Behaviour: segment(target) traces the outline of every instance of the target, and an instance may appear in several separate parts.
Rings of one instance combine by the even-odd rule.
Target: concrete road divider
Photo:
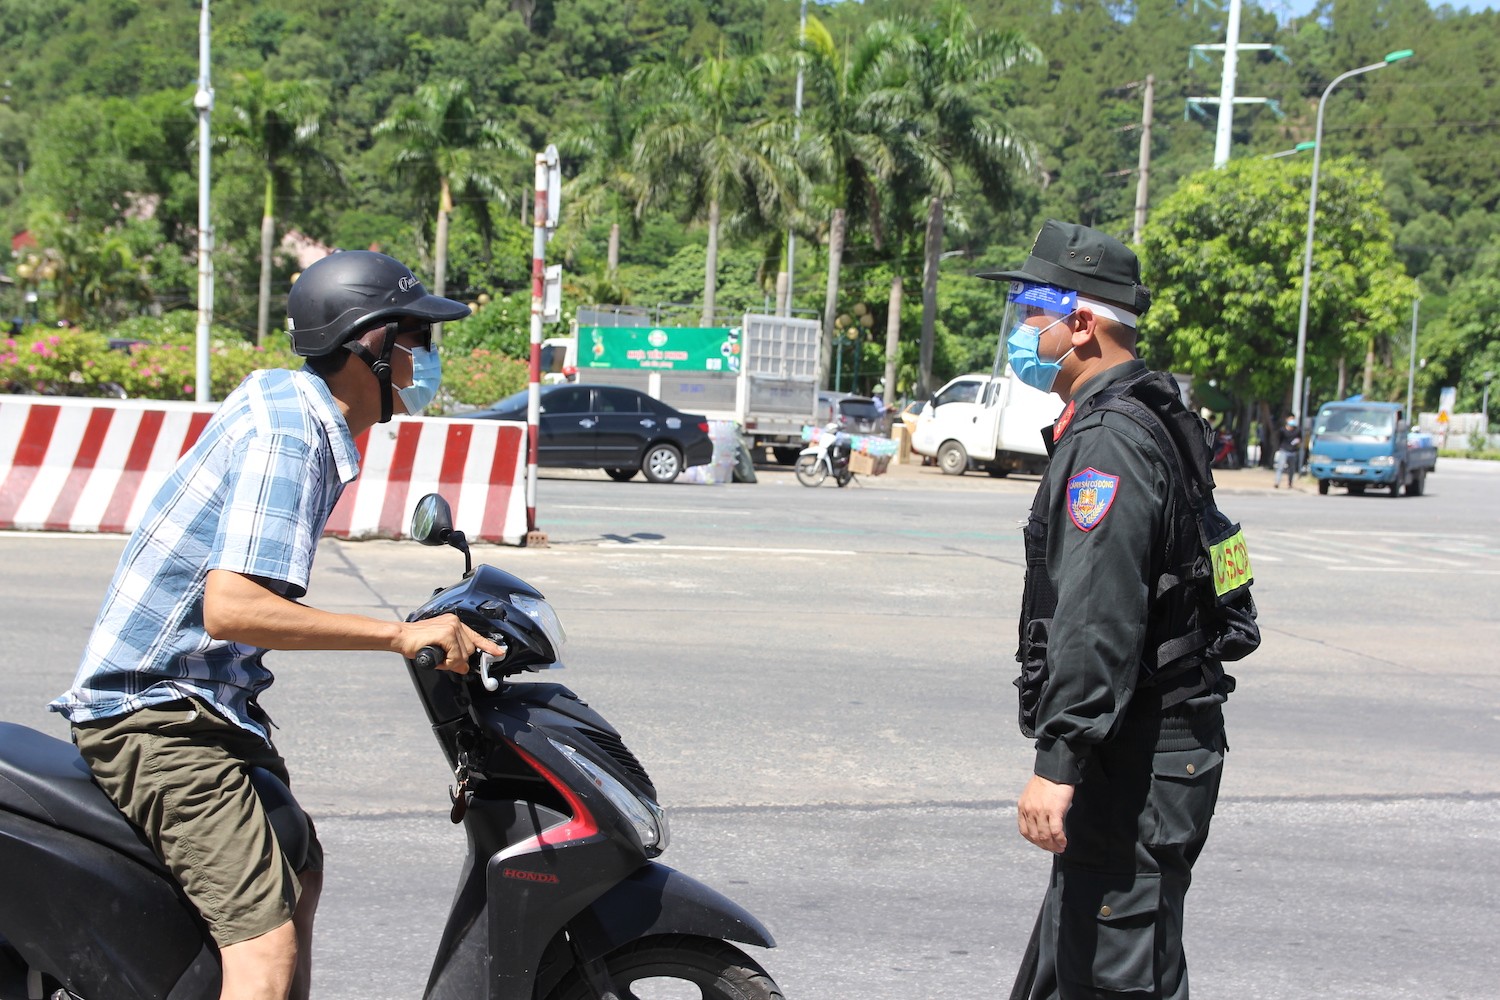
[[[124,533],[134,530],[152,496],[181,456],[193,445],[214,410],[213,406],[157,401],[114,401],[21,396],[0,397],[0,529]],[[399,417],[360,436],[361,475],[345,492],[328,523],[327,533],[346,538],[397,538],[406,534],[411,507],[424,492],[441,492],[453,506],[456,526],[472,540],[521,544],[526,536],[524,426],[518,423]]]

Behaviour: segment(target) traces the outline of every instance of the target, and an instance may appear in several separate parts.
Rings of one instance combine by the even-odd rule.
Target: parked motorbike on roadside
[[[818,487],[831,475],[839,488],[847,486],[854,476],[850,468],[852,445],[848,435],[841,432],[836,423],[827,426],[814,442],[800,452],[794,467],[795,474],[801,484],[808,487]]]
[[[446,653],[428,646],[406,665],[454,777],[451,820],[464,825],[469,847],[424,995],[429,1000],[613,1000],[639,996],[654,983],[686,985],[705,1000],[781,1000],[780,990],[761,966],[731,941],[770,949],[774,939],[753,915],[717,891],[656,861],[669,843],[669,826],[648,774],[610,723],[563,685],[511,678],[559,665],[566,634],[544,595],[513,575],[486,564],[474,569],[463,533],[453,528],[448,503],[434,493],[417,503],[411,533],[422,544],[453,546],[465,555],[463,580],[436,592],[409,620],[452,614],[509,649],[503,660],[476,653],[468,676],[435,670]],[[219,956],[202,919],[143,838],[95,784],[73,745],[16,724],[0,726],[0,1000],[212,1000],[220,994]],[[284,851],[295,863],[306,848],[306,819],[284,783],[258,768],[252,775]]]
[[[1215,432],[1214,452],[1211,462],[1211,467],[1217,469],[1239,469],[1241,464],[1239,451],[1233,433],[1220,429]]]

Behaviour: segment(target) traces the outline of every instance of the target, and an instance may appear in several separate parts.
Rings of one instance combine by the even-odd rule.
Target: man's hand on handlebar
[[[448,614],[418,621],[402,623],[402,630],[394,650],[409,659],[414,659],[423,647],[432,646],[445,651],[446,659],[437,665],[437,669],[448,670],[458,674],[467,674],[469,657],[477,650],[503,659],[505,648],[464,625],[456,615]]]

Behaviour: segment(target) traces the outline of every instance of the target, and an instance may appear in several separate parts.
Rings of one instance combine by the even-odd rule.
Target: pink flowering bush
[[[128,344],[111,349],[107,335],[85,330],[34,326],[25,329],[21,336],[0,339],[0,387],[3,391],[86,396],[116,396],[122,393],[131,398],[194,400],[196,392],[196,344],[184,341],[179,331],[162,328],[159,343],[138,322],[133,324]],[[258,368],[301,367],[302,361],[285,348],[260,349],[236,338],[215,340],[210,353],[211,399],[223,399],[250,372]]]
[[[21,336],[0,338],[0,391],[59,395],[104,396],[173,400],[194,400],[196,384],[196,344],[191,329],[180,316],[157,320],[131,320],[106,334],[92,331],[36,326],[26,328]],[[527,363],[485,348],[444,350],[444,401],[469,406],[486,406],[525,387],[527,380]],[[301,368],[304,360],[291,353],[284,337],[275,338],[275,347],[258,348],[226,330],[215,329],[210,358],[211,399],[222,400],[253,370],[268,368]],[[121,346],[112,349],[108,343],[112,335]]]
[[[9,392],[34,392],[69,395],[102,395],[106,384],[117,381],[125,369],[125,359],[109,349],[107,339],[103,335],[80,330],[34,326],[23,330],[20,336],[8,336],[0,340],[0,387]]]

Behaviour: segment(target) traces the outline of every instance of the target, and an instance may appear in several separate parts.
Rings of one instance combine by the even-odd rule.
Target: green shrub
[[[526,387],[529,371],[528,364],[484,348],[476,348],[464,354],[448,350],[445,346],[443,387],[445,392],[454,402],[468,406],[487,406]]]

